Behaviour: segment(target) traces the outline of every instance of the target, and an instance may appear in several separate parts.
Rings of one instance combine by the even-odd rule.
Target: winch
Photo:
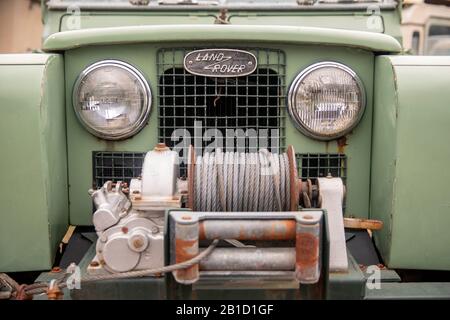
[[[329,265],[330,270],[343,271],[347,270],[347,261],[342,210],[344,187],[340,178],[319,178],[314,186],[310,180],[304,181],[298,178],[294,149],[290,145],[285,153],[277,154],[262,149],[257,152],[245,153],[223,151],[219,148],[196,155],[192,146],[188,149],[186,178],[179,177],[180,159],[177,152],[171,150],[163,144],[159,144],[145,155],[141,176],[131,180],[130,184],[108,181],[98,190],[90,190],[96,209],[93,220],[98,237],[95,258],[88,268],[90,275],[128,272],[136,270],[148,270],[185,263],[198,256],[212,240],[224,240],[201,261],[172,272],[179,283],[189,284],[198,281],[202,275],[259,273],[267,276],[279,274],[291,274],[299,283],[316,283],[320,279],[321,261],[328,250],[324,250],[325,218],[323,214],[326,210],[331,243]]]

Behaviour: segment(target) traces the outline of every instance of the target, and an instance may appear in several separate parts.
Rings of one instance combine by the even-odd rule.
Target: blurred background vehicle
[[[446,0],[405,0],[402,16],[402,25],[403,43],[404,49],[412,54],[427,55],[450,55],[450,1]]]

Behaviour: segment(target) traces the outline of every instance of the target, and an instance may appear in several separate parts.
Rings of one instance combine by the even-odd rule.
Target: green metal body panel
[[[241,10],[230,8],[228,10],[229,23],[239,25],[281,25],[315,27],[323,27],[337,29],[355,30],[389,34],[401,42],[400,17],[399,9],[392,8],[388,9],[382,9],[379,13],[372,9],[362,9],[332,10],[307,8],[303,11],[300,5],[298,10],[277,10],[274,6],[273,10]],[[185,7],[184,10],[121,10],[81,10],[78,14],[80,18],[78,27],[82,29],[112,27],[148,25],[209,24],[213,24],[219,14],[219,8],[214,7],[206,8],[202,10]],[[61,31],[73,30],[73,15],[70,10],[52,9],[44,15],[45,19],[45,25],[44,38]],[[372,19],[368,24],[368,19],[371,15]]]
[[[312,44],[326,46],[342,46],[368,50],[375,52],[401,52],[401,44],[391,36],[382,34],[358,31],[308,27],[279,26],[215,25],[168,25],[166,26],[142,26],[99,28],[61,32],[49,36],[45,41],[43,47],[44,51],[58,51],[93,45],[100,45],[146,43],[163,43],[179,41],[190,42],[232,42],[257,43],[263,40],[272,44]]]
[[[164,47],[192,47],[205,45],[201,43],[186,43],[181,40],[175,43],[161,44],[139,44],[100,46],[91,46],[65,51],[66,94],[68,150],[70,209],[70,223],[76,225],[92,225],[92,203],[87,191],[92,185],[92,151],[131,151],[144,152],[150,150],[157,143],[158,117],[156,54],[158,49]],[[312,63],[325,60],[331,60],[346,64],[358,73],[364,83],[367,99],[366,111],[361,122],[347,137],[347,147],[339,147],[336,141],[326,143],[308,138],[297,130],[289,117],[285,119],[286,137],[286,145],[292,144],[297,152],[306,153],[334,153],[344,151],[348,158],[346,214],[361,217],[368,217],[369,209],[370,164],[371,141],[372,110],[373,70],[374,57],[373,53],[365,50],[341,47],[325,47],[314,45],[273,45],[269,37],[259,43],[255,43],[255,47],[275,48],[284,50],[286,54],[286,90],[291,82],[300,71]],[[148,125],[134,137],[121,141],[108,141],[97,138],[88,133],[79,122],[74,112],[72,104],[72,88],[80,72],[89,65],[102,59],[116,59],[125,61],[137,67],[146,77],[153,93],[153,103]],[[216,46],[222,42],[215,41]],[[233,46],[246,47],[241,44]]]
[[[68,219],[67,170],[65,115],[64,102],[65,93],[62,55],[54,54],[25,54],[21,55],[0,55],[0,137],[0,165],[2,172],[2,188],[0,194],[0,271],[24,271],[49,269],[52,265],[58,245],[67,229]]]
[[[414,282],[410,283],[382,283],[380,289],[371,290],[367,290],[365,299],[370,300],[402,300],[406,299],[411,300],[422,300],[426,299],[433,300],[443,299],[448,300],[450,296],[450,283],[438,282]]]
[[[375,234],[376,242],[387,265],[392,268],[450,270],[450,234],[447,229],[450,224],[450,206],[448,198],[448,182],[450,178],[450,172],[447,168],[450,161],[450,151],[445,142],[450,133],[450,108],[448,102],[450,98],[448,87],[450,80],[450,57],[396,57],[380,56],[375,59],[375,96],[371,185],[371,218],[383,220],[384,228]]]
[[[327,293],[327,299],[340,300],[358,300],[363,299],[365,295],[366,283],[366,278],[364,274],[361,270],[358,264],[350,253],[348,251],[348,266],[349,264],[348,272],[338,273],[340,272],[330,273],[329,276],[329,281]]]

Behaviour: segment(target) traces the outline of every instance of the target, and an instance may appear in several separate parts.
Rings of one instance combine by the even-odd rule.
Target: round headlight
[[[297,126],[305,135],[322,140],[330,140],[343,136],[356,126],[364,113],[365,105],[365,93],[362,83],[354,71],[344,65],[333,62],[322,62],[310,66],[300,73],[295,79],[290,88],[288,96],[288,107],[289,113]]]
[[[83,71],[78,78],[75,84],[73,92],[73,105],[78,118],[88,131],[101,138],[112,140],[123,139],[131,136],[138,132],[145,124],[149,115],[151,106],[151,91],[144,77],[137,69],[123,62],[114,60],[104,60],[96,63],[90,66]]]

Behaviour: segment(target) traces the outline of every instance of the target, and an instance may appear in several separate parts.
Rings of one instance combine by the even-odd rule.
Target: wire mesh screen
[[[257,56],[258,67],[254,73],[245,77],[219,78],[198,76],[188,73],[183,66],[184,56],[193,49],[171,48],[158,51],[158,75],[159,79],[158,88],[159,110],[159,141],[163,142],[170,147],[176,147],[185,150],[191,144],[198,148],[207,148],[213,141],[216,146],[224,148],[228,151],[255,151],[263,147],[267,148],[272,152],[278,152],[285,149],[285,134],[284,129],[285,113],[284,109],[285,79],[285,55],[281,50],[258,49],[246,49]],[[181,165],[181,174],[185,175],[185,168]],[[183,157],[188,156],[183,153]]]
[[[95,188],[100,188],[106,181],[110,180],[114,182],[121,181],[127,182],[129,184],[131,179],[141,175],[142,166],[145,155],[145,153],[139,152],[103,152],[93,151],[93,175],[94,179],[93,184]]]
[[[347,158],[345,154],[320,154],[304,153],[306,154],[297,153],[296,156],[297,161],[297,165],[301,179],[313,179],[321,177],[325,177],[329,174],[334,177],[338,177],[342,178],[343,182],[346,183],[347,169]]]

